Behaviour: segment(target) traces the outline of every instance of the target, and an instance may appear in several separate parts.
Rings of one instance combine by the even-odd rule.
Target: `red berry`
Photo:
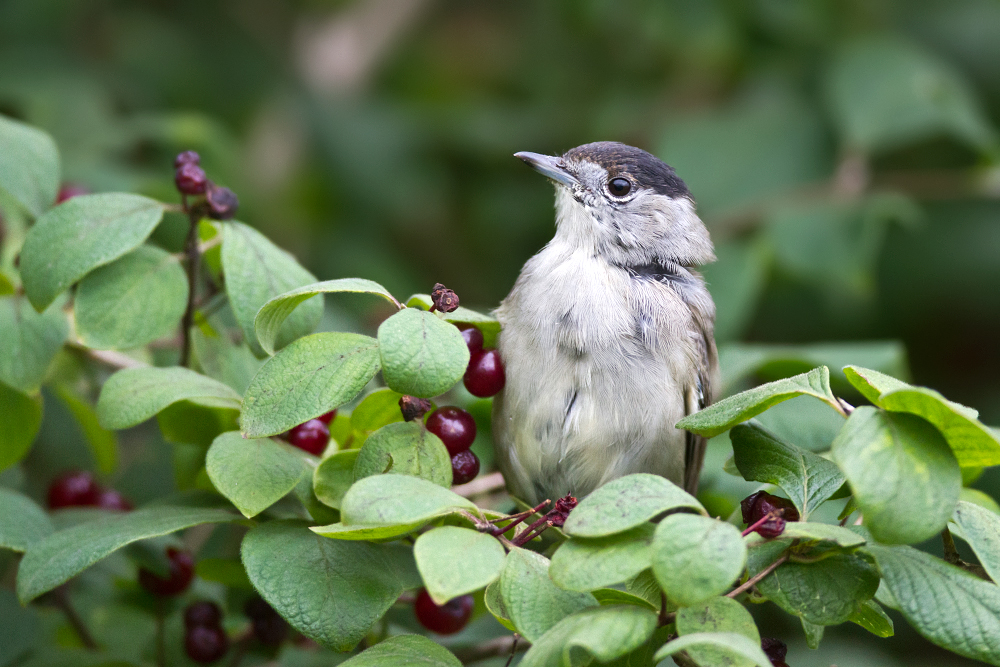
[[[453,484],[463,484],[469,482],[477,476],[480,470],[480,462],[477,456],[470,450],[464,450],[453,455],[451,459],[453,476]]]
[[[334,420],[337,414],[337,410],[332,410],[332,411],[325,413],[316,418],[320,421],[328,425]]]
[[[57,195],[56,204],[61,203],[71,198],[81,195],[89,194],[89,190],[80,185],[68,183],[62,185]]]
[[[414,608],[417,619],[426,629],[439,634],[453,634],[465,627],[472,614],[474,603],[472,595],[463,595],[455,598],[440,606],[435,604],[425,589],[421,589],[415,601]]]
[[[762,650],[767,656],[774,666],[785,665],[784,661],[787,653],[787,645],[779,639],[766,637],[761,639],[761,646]]]
[[[194,561],[191,554],[171,547],[166,550],[166,554],[169,561],[169,574],[165,579],[144,568],[139,569],[139,584],[150,593],[159,596],[173,596],[182,593],[189,587],[194,575]]]
[[[202,627],[215,627],[220,625],[222,616],[221,610],[214,602],[206,601],[202,601],[191,604],[187,607],[184,614],[184,623],[187,628]]]
[[[459,329],[471,354],[474,355],[483,349],[484,339],[482,332],[476,326],[469,326]]]
[[[503,365],[497,350],[493,349],[486,349],[472,355],[464,377],[464,383],[467,390],[474,395],[481,398],[493,396],[503,389],[505,382],[505,374]]]
[[[257,639],[264,644],[274,646],[280,644],[286,637],[288,633],[288,625],[280,615],[266,602],[258,597],[247,601],[244,607],[245,614],[251,619],[254,633]]]
[[[89,472],[81,471],[74,471],[65,474],[53,481],[48,490],[48,504],[50,509],[78,506],[95,506],[99,504],[101,494],[100,487]]]
[[[472,416],[466,411],[454,406],[444,406],[431,413],[426,422],[427,429],[441,439],[452,456],[469,448],[475,439],[476,435],[476,425]]]
[[[288,440],[292,445],[317,456],[321,455],[329,443],[330,435],[328,426],[319,419],[312,419],[291,429],[288,434]]]
[[[116,490],[112,489],[101,490],[98,502],[98,506],[103,509],[130,512],[133,508],[132,503]]]
[[[208,206],[208,216],[213,219],[220,220],[228,220],[234,217],[239,204],[236,194],[228,188],[219,186],[209,182],[205,190],[206,196],[206,202]]]
[[[190,164],[199,165],[200,161],[200,157],[198,153],[189,149],[177,155],[174,162],[175,170],[186,164]]]
[[[207,178],[203,169],[195,163],[185,163],[176,169],[175,174],[175,184],[179,192],[188,195],[195,195],[202,194],[206,191],[207,183]]]
[[[756,528],[755,532],[766,538],[776,538],[783,533],[786,521],[798,521],[800,516],[794,505],[790,500],[759,491],[749,496],[741,501],[741,511],[745,522],[748,526],[756,524],[770,515],[770,518]]]
[[[228,638],[223,629],[218,626],[211,627],[201,626],[188,628],[185,637],[185,649],[188,656],[194,661],[200,663],[212,663],[223,657],[228,650],[229,644]]]

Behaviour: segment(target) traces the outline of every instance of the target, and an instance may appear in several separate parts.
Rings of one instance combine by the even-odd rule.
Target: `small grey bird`
[[[582,145],[557,158],[523,151],[514,155],[553,181],[556,188],[556,232],[554,238],[526,263],[511,292],[495,312],[503,328],[497,344],[506,369],[506,386],[493,402],[493,430],[498,463],[512,495],[532,504],[570,494],[581,497],[614,478],[637,472],[657,473],[694,493],[704,455],[705,439],[675,428],[677,420],[710,404],[717,376],[717,354],[713,335],[715,306],[703,280],[693,267],[715,261],[712,242],[686,185],[667,164],[643,150],[612,141]]]

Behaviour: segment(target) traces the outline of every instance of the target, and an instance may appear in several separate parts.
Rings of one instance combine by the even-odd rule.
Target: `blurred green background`
[[[198,149],[210,177],[240,194],[243,219],[294,253],[321,279],[358,275],[380,281],[401,297],[445,282],[471,307],[492,308],[508,292],[523,262],[552,237],[552,188],[510,155],[519,150],[554,153],[594,140],[619,140],[646,148],[674,166],[691,188],[717,245],[719,261],[705,270],[719,309],[718,340],[735,352],[762,343],[900,342],[868,350],[914,380],[979,410],[985,423],[1000,424],[1000,55],[1000,3],[995,0],[672,0],[659,2],[391,0],[345,2],[256,0],[138,1],[3,0],[0,4],[0,111],[52,132],[63,154],[65,180],[95,191],[134,190],[173,201],[172,157],[182,149]],[[880,642],[852,628],[831,630],[819,653],[793,647],[794,665],[967,664],[929,652],[897,617],[897,638]],[[367,330],[375,321],[349,301],[328,306],[327,325]],[[159,243],[179,246],[185,222],[179,216],[156,232]],[[1000,476],[988,473],[979,484],[997,494]],[[57,437],[48,418],[41,444]],[[774,628],[795,637],[796,628]]]

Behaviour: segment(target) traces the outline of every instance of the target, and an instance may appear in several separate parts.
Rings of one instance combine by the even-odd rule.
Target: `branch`
[[[97,350],[89,348],[77,341],[67,341],[67,346],[82,352],[92,359],[116,369],[120,369],[146,367],[147,364],[119,352],[108,350]]]
[[[64,614],[85,647],[91,650],[97,650],[99,647],[83,620],[78,614],[69,599],[67,590],[65,585],[56,589],[52,594],[52,598],[55,604]]]
[[[194,207],[187,210],[189,216],[190,226],[184,249],[187,259],[186,270],[189,289],[186,309],[182,321],[182,344],[179,365],[187,367],[190,363],[191,343],[191,329],[193,325],[200,257],[198,238],[198,229],[200,218],[198,207]]]
[[[746,582],[730,592],[726,594],[727,597],[734,598],[748,590],[775,570],[789,559],[789,553],[785,552],[776,560],[759,573],[750,578]]]

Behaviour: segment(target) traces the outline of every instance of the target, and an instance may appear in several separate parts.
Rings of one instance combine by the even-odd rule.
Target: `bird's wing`
[[[718,357],[711,324],[701,327],[697,342],[698,360],[698,372],[691,383],[685,389],[685,414],[689,415],[706,407],[712,403],[714,386],[718,375]],[[692,495],[696,494],[707,442],[705,437],[687,431],[686,438],[685,472],[684,489]]]

